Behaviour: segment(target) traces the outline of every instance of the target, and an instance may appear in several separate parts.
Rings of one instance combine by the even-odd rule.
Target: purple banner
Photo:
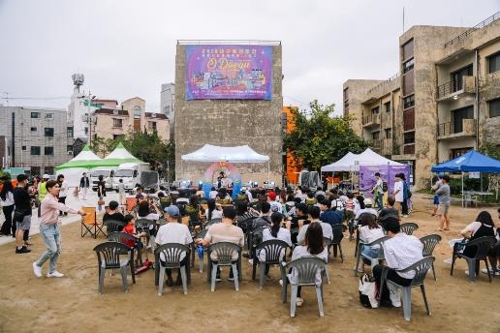
[[[186,100],[207,99],[248,99],[271,100],[272,94],[272,47],[268,46],[218,45],[202,45],[198,46],[186,46]]]
[[[387,182],[388,188],[388,192],[392,193],[394,189],[395,175],[402,172],[405,176],[407,183],[410,184],[410,167],[407,165],[393,165],[371,166],[362,166],[361,164],[359,175],[359,190],[367,197],[373,197],[371,191],[376,183],[376,179],[374,175],[377,172],[379,172],[383,181]]]

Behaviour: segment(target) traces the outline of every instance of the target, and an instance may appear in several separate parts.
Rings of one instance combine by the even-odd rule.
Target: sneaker
[[[452,263],[452,258],[448,258],[448,259],[443,260],[444,263],[449,264],[451,265]]]
[[[492,275],[496,275],[497,271],[496,269],[490,268],[489,270],[489,274]],[[487,274],[488,274],[488,270],[485,268],[484,267],[481,271],[482,273]]]
[[[248,260],[249,264],[253,265],[253,259],[250,259]]]
[[[303,304],[303,299],[299,297],[297,297],[296,300],[296,305],[297,307],[301,307]]]
[[[220,276],[216,276],[216,280],[215,278],[216,282],[218,282],[222,281],[222,280]]]
[[[234,281],[234,276],[233,278],[232,276],[228,278],[228,281]]]
[[[409,216],[407,215],[402,215],[403,218],[407,218]]]
[[[391,290],[389,294],[392,305],[392,306],[397,308],[401,307],[401,301],[399,292],[393,292]]]
[[[18,254],[28,253],[32,251],[25,246],[24,246],[20,249],[19,249],[16,247],[15,253]]]
[[[55,271],[51,273],[47,273],[46,277],[47,276],[49,278],[60,278],[64,276],[65,275],[57,271]]]
[[[34,275],[39,278],[40,277],[42,277],[42,267],[41,267],[37,265],[36,261],[34,262],[33,263],[33,267]]]
[[[359,273],[364,273],[364,270],[359,267],[354,267],[353,270]]]

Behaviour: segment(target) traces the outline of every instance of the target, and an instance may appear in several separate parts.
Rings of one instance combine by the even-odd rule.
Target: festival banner
[[[234,45],[198,45],[196,46],[186,46],[186,100],[209,99],[244,99],[271,100],[272,94],[272,46]]]
[[[393,193],[395,180],[395,175],[399,173],[403,173],[409,185],[410,182],[410,167],[407,165],[391,165],[369,166],[365,166],[361,165],[359,173],[359,190],[367,197],[373,197],[371,192],[376,183],[375,173],[379,172],[383,181],[387,182],[388,186],[388,191],[391,195]]]

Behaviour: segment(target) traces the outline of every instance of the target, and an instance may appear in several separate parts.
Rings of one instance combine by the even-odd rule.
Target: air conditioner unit
[[[67,155],[73,155],[73,151],[67,151]]]

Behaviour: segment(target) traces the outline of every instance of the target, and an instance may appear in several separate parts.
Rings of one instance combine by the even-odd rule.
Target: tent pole
[[[464,185],[463,180],[464,176],[464,172],[462,171],[461,185],[462,187],[462,207],[464,207],[464,199],[465,201],[464,192]]]

